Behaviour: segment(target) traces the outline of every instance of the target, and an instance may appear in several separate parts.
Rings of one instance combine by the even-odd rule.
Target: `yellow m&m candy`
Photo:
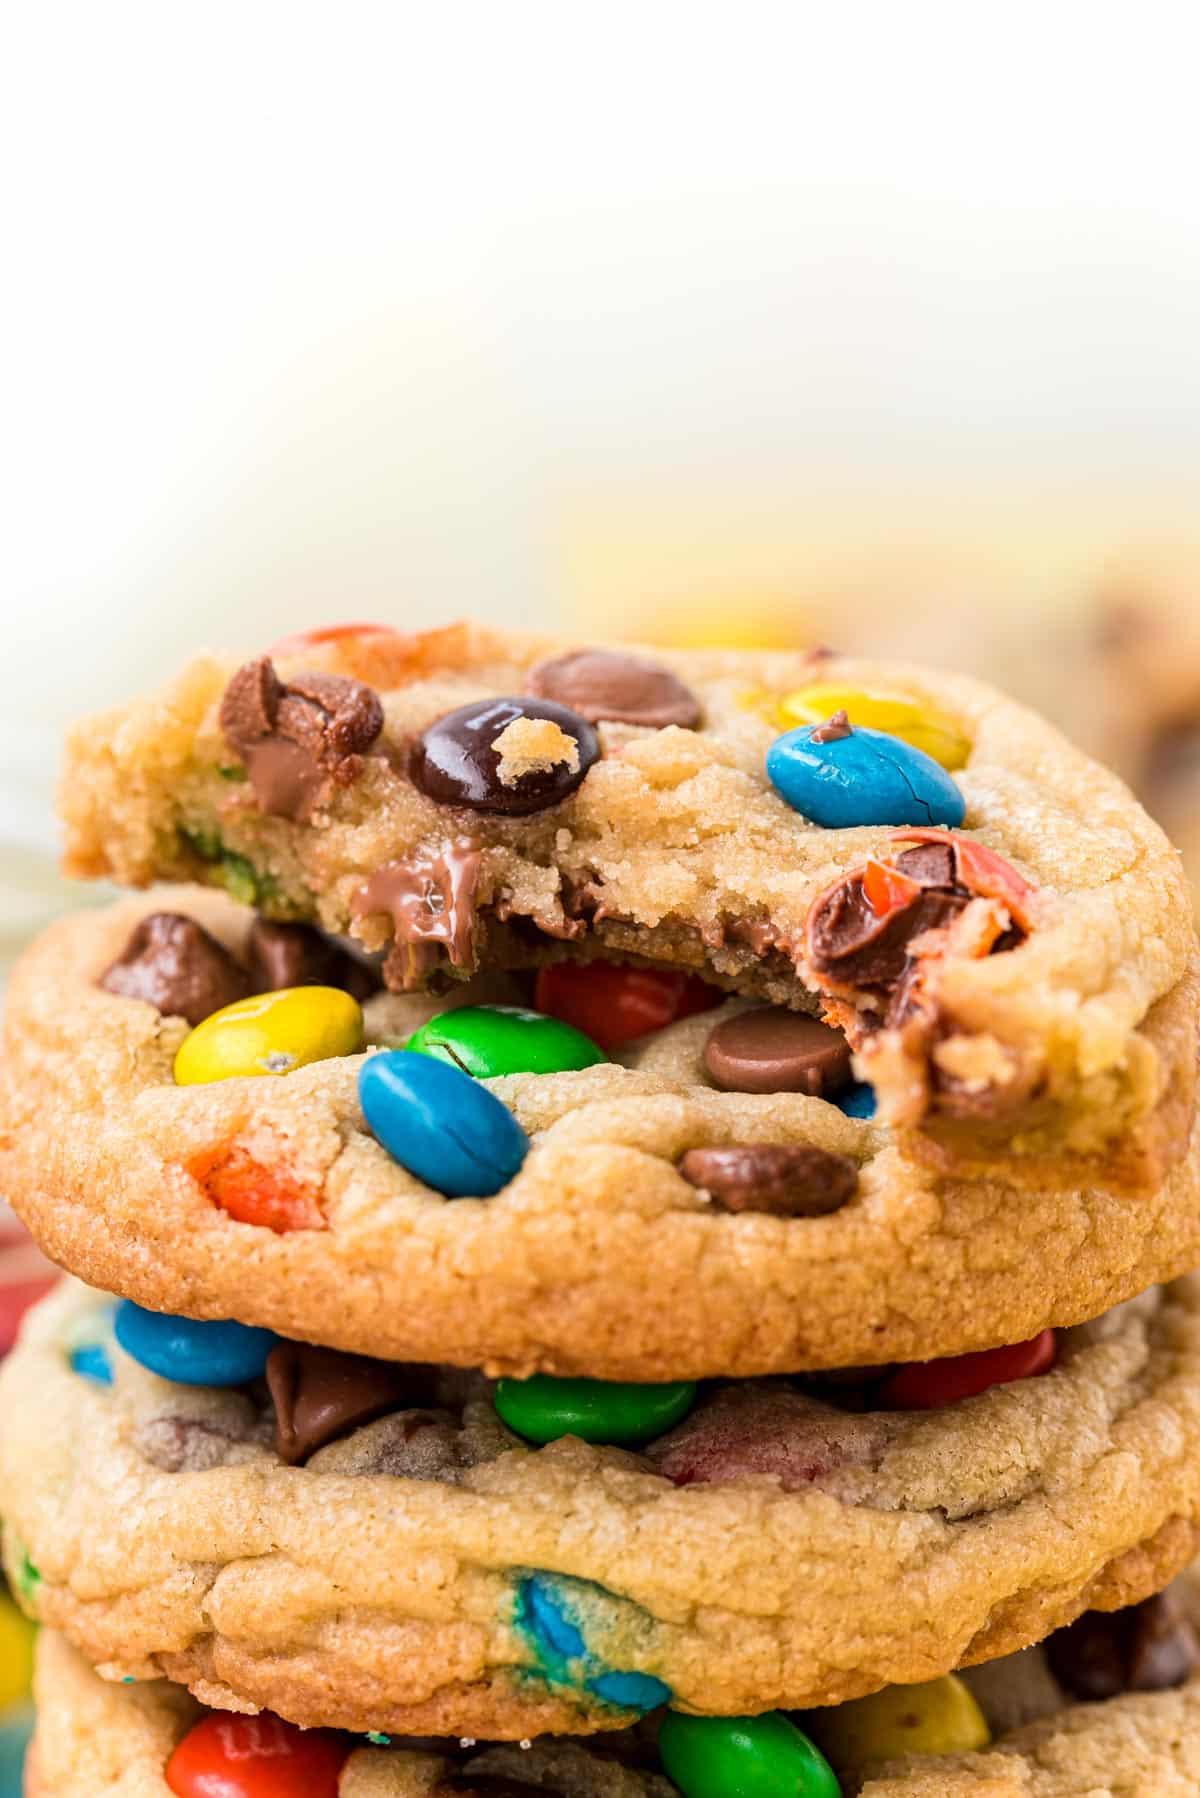
[[[32,1683],[33,1646],[37,1627],[24,1616],[7,1596],[0,1595],[0,1709],[28,1697]]]
[[[978,1703],[965,1683],[954,1674],[925,1683],[909,1686],[890,1686],[869,1696],[808,1714],[803,1725],[837,1769],[855,1770],[870,1763],[894,1759],[909,1754],[936,1755],[977,1751],[990,1745],[991,1733]]]
[[[357,1053],[363,1048],[363,1016],[358,1002],[340,988],[305,986],[274,991],[235,1002],[211,1014],[186,1037],[175,1057],[174,1073],[177,1084],[197,1084],[238,1077],[285,1074],[316,1061]]]
[[[917,702],[897,695],[830,684],[814,684],[793,691],[778,703],[777,720],[787,728],[818,723],[844,709],[852,725],[888,732],[924,752],[950,772],[965,766],[972,744],[952,719]]]

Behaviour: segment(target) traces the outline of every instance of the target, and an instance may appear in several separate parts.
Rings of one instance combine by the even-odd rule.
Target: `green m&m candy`
[[[431,1019],[410,1037],[404,1047],[450,1063],[478,1079],[518,1073],[542,1074],[583,1069],[609,1059],[589,1037],[569,1024],[535,1011],[508,1006],[471,1006],[450,1010]]]
[[[669,1711],[663,1718],[658,1739],[662,1766],[685,1798],[841,1798],[841,1786],[830,1766],[808,1737],[778,1711],[755,1717],[718,1718],[689,1716]]]
[[[570,1434],[597,1445],[632,1446],[645,1443],[666,1432],[686,1416],[695,1402],[695,1382],[656,1384],[619,1383],[536,1375],[526,1380],[500,1379],[495,1396],[495,1407],[502,1420],[516,1433],[532,1443],[545,1444]]]

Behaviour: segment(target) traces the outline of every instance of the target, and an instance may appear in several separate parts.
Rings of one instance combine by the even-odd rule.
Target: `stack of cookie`
[[[0,1382],[0,1490],[13,1588],[44,1625],[32,1794],[246,1798],[851,1798],[1154,1798],[1200,1791],[1200,1674],[1186,1565],[1200,1544],[1200,1242],[1196,949],[1178,857],[1120,784],[1035,716],[974,683],[826,655],[625,653],[452,628],[416,636],[360,625],[309,633],[243,665],[202,659],[164,693],[77,729],[64,785],[71,868],[158,891],[62,921],[28,952],[11,985],[4,1071],[2,1172],[15,1207],[72,1280],[34,1312]]]

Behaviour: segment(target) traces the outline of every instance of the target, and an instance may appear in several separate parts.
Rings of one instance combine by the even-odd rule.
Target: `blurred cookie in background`
[[[1182,852],[1200,903],[1200,539],[1185,538],[1164,519],[1143,519],[1127,504],[1073,504],[1062,495],[985,506],[944,492],[939,500],[866,507],[800,498],[787,507],[767,501],[757,510],[712,496],[711,506],[618,506],[598,516],[577,516],[565,552],[566,615],[583,631],[603,617],[607,633],[678,646],[829,646],[839,652],[910,661],[977,675],[1037,710],[1129,783]]]
[[[1102,699],[1105,731],[1123,773],[1181,851],[1200,907],[1200,554],[1167,558],[1144,557],[1114,570],[1097,588],[1092,605],[1098,692]]]

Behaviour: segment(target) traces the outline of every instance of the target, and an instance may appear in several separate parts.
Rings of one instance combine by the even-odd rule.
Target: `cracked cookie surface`
[[[1097,1157],[1115,1182],[1152,1184],[1164,1165],[1143,1131],[1167,1080],[1138,1026],[1180,979],[1192,954],[1190,909],[1177,857],[1122,785],[1035,716],[978,684],[906,667],[777,653],[639,651],[615,687],[604,651],[458,626],[410,637],[386,630],[314,633],[246,666],[202,659],[161,696],[81,724],[72,736],[64,794],[70,869],[141,885],[157,877],[214,879],[278,918],[306,918],[390,950],[389,977],[396,984],[561,956],[645,957],[784,1004],[836,1008],[888,1120],[914,1130],[931,1152],[960,1165],[991,1166],[1020,1157]],[[920,1007],[892,1006],[892,989],[832,978],[813,951],[813,906],[833,882],[853,881],[897,852],[889,826],[819,829],[784,800],[764,771],[789,696],[816,680],[844,691],[884,692],[944,721],[967,750],[953,777],[966,805],[965,841],[1000,857],[1036,894],[1026,929],[1012,937],[1010,911],[994,891],[968,887],[964,917],[933,950],[926,942]],[[450,715],[460,722],[437,740],[434,776],[421,758]]]
[[[0,1488],[13,1584],[40,1618],[66,1634],[109,1676],[174,1677],[219,1707],[268,1708],[303,1725],[498,1736],[609,1730],[661,1702],[717,1716],[838,1702],[888,1683],[912,1683],[1028,1644],[1088,1609],[1113,1609],[1157,1591],[1195,1552],[1200,1504],[1200,1284],[1189,1278],[1061,1336],[1054,1370],[927,1412],[855,1408],[845,1393],[778,1382],[701,1392],[691,1418],[635,1453],[564,1437],[541,1449],[518,1444],[497,1419],[486,1382],[448,1373],[405,1406],[323,1445],[302,1465],[285,1464],[263,1392],[178,1386],[145,1371],[105,1337],[110,1302],[71,1284],[31,1315],[21,1344],[0,1374]],[[74,1370],[73,1355],[100,1339],[117,1375],[110,1387]],[[760,1450],[794,1445],[786,1465]]]
[[[858,1775],[841,1772],[842,1798],[1192,1798],[1200,1781],[1200,1678],[1195,1671],[1176,1689],[1138,1692],[1081,1704],[1057,1682],[1044,1649],[1035,1647],[965,1674],[992,1730],[987,1750],[965,1755],[919,1755]],[[164,1681],[124,1687],[103,1682],[60,1635],[45,1630],[39,1646],[37,1676],[39,1727],[28,1775],[27,1798],[169,1798],[163,1770],[178,1744],[206,1713],[185,1691]],[[337,1798],[445,1798],[482,1778],[514,1780],[517,1791],[547,1792],[560,1798],[678,1798],[679,1788],[660,1770],[652,1721],[633,1732],[600,1739],[540,1738],[525,1746],[396,1739],[386,1747],[352,1743],[338,1779]],[[1193,1579],[1183,1576],[1173,1589],[1178,1603],[1194,1616],[1199,1608]]]
[[[490,1081],[534,1145],[518,1175],[493,1198],[447,1200],[396,1163],[367,1129],[355,1088],[360,1055],[325,1059],[276,1079],[235,1079],[179,1087],[171,1069],[188,1021],[97,983],[164,905],[208,932],[206,1005],[224,999],[243,966],[296,976],[295,948],[225,896],[193,888],[162,891],[57,923],[18,964],[9,989],[0,1084],[0,1176],[13,1203],[50,1255],[82,1277],[157,1310],[261,1324],[298,1338],[399,1360],[451,1361],[519,1374],[541,1371],[635,1380],[771,1373],[948,1355],[1023,1340],[1049,1325],[1072,1325],[1200,1262],[1200,1160],[1190,1152],[1147,1197],[1115,1197],[1082,1172],[1075,1185],[1022,1189],[998,1177],[957,1178],[905,1155],[893,1132],[803,1092],[718,1092],[704,1061],[709,1036],[746,1001],[695,1015],[617,1051],[624,1063]],[[789,1216],[731,1209],[729,1171],[711,1152],[738,1147],[833,1157],[854,1190],[830,1215]],[[1191,975],[1146,1020],[1149,1053],[1180,1070],[1159,1117],[1165,1135],[1192,1131],[1197,1013]],[[447,999],[383,994],[366,1003],[368,1042],[400,1042]],[[256,1183],[270,1188],[308,1228],[280,1229],[238,1219],[231,1196]],[[195,971],[180,985],[162,1002],[189,1005],[199,989]],[[479,997],[511,1000],[513,992],[494,981]]]

